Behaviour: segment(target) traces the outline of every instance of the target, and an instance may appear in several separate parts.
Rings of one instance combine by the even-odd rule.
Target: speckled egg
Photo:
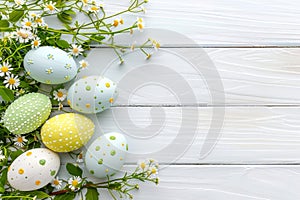
[[[28,74],[30,76],[37,81],[48,84],[59,84],[64,83],[69,81],[75,77],[77,73],[77,67],[75,62],[72,56],[66,52],[58,48],[54,47],[47,46],[43,46],[36,49],[32,49],[25,55],[24,62],[24,67]]]
[[[72,108],[77,111],[90,114],[93,113],[97,113],[109,108],[115,100],[117,92],[116,91],[116,84],[108,78],[96,76],[88,76],[77,81],[69,88],[68,93],[68,102],[71,107]]]
[[[125,158],[128,150],[128,144],[125,137],[121,134],[116,132],[111,132],[97,138],[88,148],[85,157],[85,164],[90,174],[98,178],[103,178],[107,176],[107,175],[111,175],[115,173],[120,170],[124,163]]]
[[[22,191],[28,191],[40,189],[46,185],[51,182],[58,172],[60,167],[60,159],[58,155],[48,149],[44,148],[36,148],[25,152],[15,159],[9,167],[7,175],[7,179],[11,186],[16,189]]]
[[[46,123],[42,126],[41,133],[41,137],[44,144],[50,149],[56,152],[69,152],[78,149],[88,142],[94,132],[94,123],[88,118],[82,115],[73,113],[68,113],[64,114],[57,115],[46,121]]]
[[[50,114],[52,106],[49,98],[45,95],[38,93],[30,93],[20,97],[11,104],[6,110],[3,119],[4,126],[11,132],[15,134],[25,134],[31,132],[35,130],[39,127],[46,121]]]

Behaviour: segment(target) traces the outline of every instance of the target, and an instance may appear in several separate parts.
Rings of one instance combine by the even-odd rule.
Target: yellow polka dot
[[[27,154],[26,152],[26,156],[28,156],[32,155],[32,152],[28,152]]]
[[[22,169],[23,168],[19,169],[18,173],[20,174],[24,174],[24,170]]]
[[[123,143],[120,145],[125,146],[125,144]]]
[[[105,172],[108,173],[110,171],[107,169],[105,169]]]
[[[124,158],[120,157],[120,161],[124,160],[122,159]]]
[[[42,183],[40,182],[42,181],[38,180],[36,182],[35,180],[35,185],[40,185]]]
[[[71,105],[71,101],[69,100],[67,100],[68,105]]]
[[[90,108],[90,104],[89,103],[85,105],[87,107],[85,108]]]
[[[107,144],[108,148],[110,145],[111,144]]]
[[[110,83],[106,83],[105,85],[108,89],[110,87]]]
[[[10,171],[11,167],[9,165],[8,170],[9,171]]]
[[[110,103],[113,103],[114,101],[113,97],[112,99],[111,97],[109,100]]]

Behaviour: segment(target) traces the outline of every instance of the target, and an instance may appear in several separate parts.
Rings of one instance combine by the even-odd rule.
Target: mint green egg
[[[3,118],[3,122],[5,127],[12,133],[17,134],[25,134],[31,132],[35,130],[43,124],[48,118],[51,112],[52,105],[50,99],[46,95],[38,93],[30,93],[20,97],[16,100],[7,108]]]

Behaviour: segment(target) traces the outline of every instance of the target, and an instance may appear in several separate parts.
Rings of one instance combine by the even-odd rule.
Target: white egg
[[[12,187],[18,190],[23,191],[29,191],[36,190],[43,187],[52,181],[54,177],[55,177],[59,170],[60,164],[60,160],[59,155],[45,148],[35,148],[37,149],[32,149],[25,152],[15,159],[10,166],[8,172],[7,177],[8,181]]]
[[[111,132],[97,138],[88,148],[85,157],[85,163],[87,170],[88,168],[89,173],[98,178],[103,178],[107,176],[107,175],[111,175],[115,173],[120,170],[124,163],[125,159],[128,149],[128,145],[126,139],[121,133]]]
[[[110,107],[115,100],[117,92],[116,91],[116,83],[107,78],[99,76],[88,76],[77,81],[69,88],[68,93],[68,102],[71,107],[75,110],[84,113],[88,113],[88,114],[101,112],[106,109],[110,108]]]
[[[71,80],[76,76],[77,72],[77,67],[75,62],[72,56],[66,52],[58,48],[54,47],[47,46],[43,46],[36,49],[32,49],[25,55],[24,62],[24,67],[28,74],[34,79],[39,82],[50,84],[59,84],[67,82]]]

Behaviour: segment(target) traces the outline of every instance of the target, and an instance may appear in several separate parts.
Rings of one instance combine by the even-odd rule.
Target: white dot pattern
[[[43,143],[50,149],[57,152],[69,152],[78,149],[88,142],[94,132],[95,127],[93,122],[88,118],[82,115],[74,113],[67,113],[65,114],[61,114],[53,117],[46,122],[43,126],[41,130],[41,135]]]
[[[45,95],[38,93],[31,93],[23,96],[14,101],[7,109],[3,118],[4,126],[11,132],[15,134],[25,134],[31,132],[35,130],[39,127],[46,121],[50,114],[52,106],[49,98]]]

